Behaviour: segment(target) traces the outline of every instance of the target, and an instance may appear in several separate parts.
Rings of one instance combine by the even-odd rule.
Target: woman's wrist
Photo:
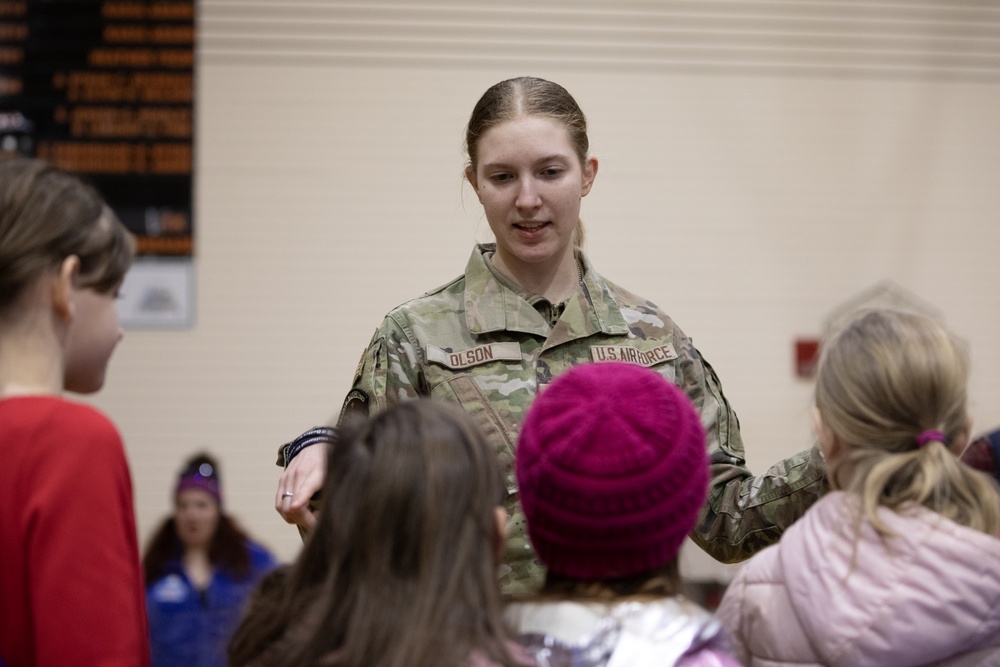
[[[280,447],[278,456],[277,465],[285,467],[305,448],[316,444],[323,443],[329,444],[334,442],[336,438],[336,428],[328,426],[319,426],[308,430],[290,442],[285,444]]]

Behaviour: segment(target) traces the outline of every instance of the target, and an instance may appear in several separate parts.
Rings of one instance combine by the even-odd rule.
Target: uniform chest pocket
[[[430,346],[425,349],[427,363],[424,369],[431,396],[456,402],[476,421],[495,451],[508,479],[508,485],[513,486],[513,455],[516,438],[516,427],[523,415],[524,410],[534,396],[535,388],[532,369],[524,364],[519,343],[507,341],[482,345],[460,350],[446,350]]]

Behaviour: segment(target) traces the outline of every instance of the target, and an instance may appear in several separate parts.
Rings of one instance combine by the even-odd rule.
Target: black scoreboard
[[[192,182],[194,121],[195,2],[175,0],[0,0],[0,150],[43,158],[94,183],[138,240],[139,255],[169,257],[193,256]]]

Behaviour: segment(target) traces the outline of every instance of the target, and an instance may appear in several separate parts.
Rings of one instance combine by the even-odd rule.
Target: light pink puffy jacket
[[[740,571],[725,594],[717,615],[729,631],[735,654],[749,667],[825,665],[851,667],[904,667],[922,665],[981,666],[1000,665],[1000,539],[960,526],[920,506],[898,514],[884,509],[880,515],[898,537],[891,538],[886,547],[869,524],[862,522],[861,539],[854,552],[853,496],[834,491],[820,500],[783,535],[780,542],[757,555]]]

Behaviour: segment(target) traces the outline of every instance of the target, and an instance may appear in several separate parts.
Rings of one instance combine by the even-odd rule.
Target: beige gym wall
[[[172,484],[184,456],[204,447],[221,457],[226,508],[285,559],[295,556],[300,538],[273,510],[277,445],[336,414],[366,342],[387,310],[460,274],[474,241],[489,239],[478,201],[463,181],[463,126],[479,94],[497,80],[528,73],[556,80],[573,92],[590,119],[592,152],[601,160],[597,184],[582,206],[590,256],[602,274],[659,304],[676,319],[716,369],[741,420],[749,465],[755,472],[811,444],[810,384],[794,376],[794,339],[819,335],[826,318],[845,302],[886,280],[939,311],[946,323],[970,342],[974,364],[971,411],[978,429],[1000,427],[1000,6],[995,2],[865,2],[662,1],[510,3],[366,1],[199,0],[196,172],[197,323],[188,331],[129,331],[113,361],[107,387],[92,399],[122,427],[132,467],[141,540],[170,510]],[[691,577],[728,576],[705,556],[688,553],[685,564]]]

